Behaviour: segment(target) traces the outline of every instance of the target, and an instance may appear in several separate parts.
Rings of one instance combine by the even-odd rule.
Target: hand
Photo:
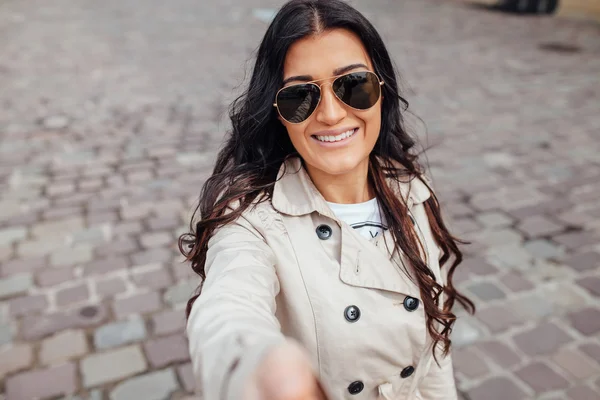
[[[246,388],[244,400],[326,400],[326,397],[314,373],[309,360],[303,349],[293,341],[288,341],[271,349],[259,365],[256,371],[250,378]]]

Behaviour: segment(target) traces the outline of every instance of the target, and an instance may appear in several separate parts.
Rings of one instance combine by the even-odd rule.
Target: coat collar
[[[273,207],[281,213],[294,216],[306,215],[316,211],[325,216],[337,220],[324,198],[314,185],[310,177],[303,166],[300,157],[290,157],[283,163],[279,171],[277,180],[274,186],[272,201]],[[397,182],[390,178],[388,183],[395,193],[402,196],[409,209],[414,205],[426,201],[431,195],[426,185],[419,179],[413,179],[409,182]]]

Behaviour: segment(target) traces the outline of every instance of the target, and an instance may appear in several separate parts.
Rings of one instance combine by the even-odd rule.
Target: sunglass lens
[[[310,116],[318,105],[320,94],[320,90],[318,86],[311,84],[306,84],[304,85],[295,85],[284,88],[279,93],[276,100],[279,111],[282,117],[289,122],[294,123],[298,123],[304,121]]]
[[[333,89],[337,97],[346,104],[353,108],[363,110],[370,108],[375,105],[380,96],[380,87],[378,78],[374,73],[368,72],[357,72],[345,75],[338,78],[333,82]]]

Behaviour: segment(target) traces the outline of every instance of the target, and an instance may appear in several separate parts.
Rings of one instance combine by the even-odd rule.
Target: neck
[[[339,204],[353,204],[365,202],[375,197],[374,193],[368,182],[368,159],[352,170],[343,174],[333,175],[321,170],[316,169],[306,164],[306,169],[314,184],[326,201]]]

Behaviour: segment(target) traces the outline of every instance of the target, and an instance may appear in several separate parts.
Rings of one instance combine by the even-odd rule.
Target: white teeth
[[[353,135],[355,131],[354,129],[353,129],[336,136],[315,136],[319,141],[330,142],[334,142],[343,140]]]

